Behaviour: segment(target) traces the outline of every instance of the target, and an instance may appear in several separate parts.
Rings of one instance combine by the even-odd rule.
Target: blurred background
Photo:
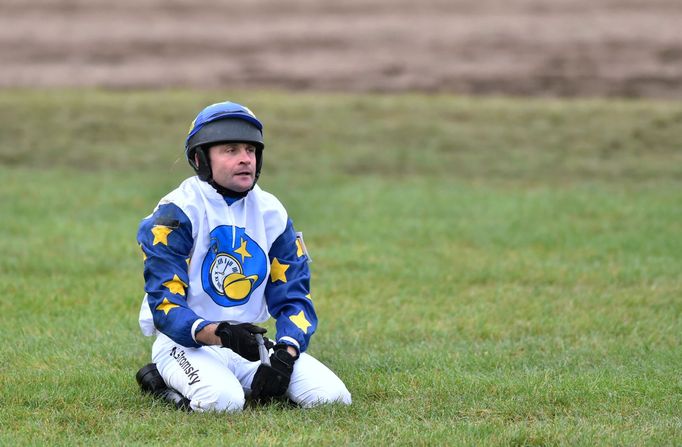
[[[0,0],[0,314],[9,342],[0,344],[0,445],[202,445],[222,438],[235,445],[386,445],[388,438],[394,445],[679,445],[682,438],[682,299],[682,0]],[[247,105],[266,123],[266,163],[258,185],[276,194],[301,230],[314,260],[312,294],[321,324],[310,352],[333,369],[354,393],[352,407],[292,412],[269,407],[232,417],[187,415],[155,408],[139,392],[133,373],[148,361],[151,342],[140,337],[137,319],[143,289],[142,256],[134,239],[141,219],[191,172],[182,147],[192,118],[207,104],[228,98]]]
[[[222,0],[207,2],[184,0],[0,0],[0,87],[67,87],[90,86],[123,89],[154,88],[270,88],[300,90],[372,92],[417,91],[468,94],[682,98],[682,1],[673,0],[346,0],[339,2],[312,0]]]

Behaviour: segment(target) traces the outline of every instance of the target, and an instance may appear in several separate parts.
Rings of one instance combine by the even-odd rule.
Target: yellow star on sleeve
[[[297,315],[293,315],[289,316],[289,319],[298,327],[305,333],[307,334],[307,328],[313,325],[307,320],[303,311],[300,311]]]
[[[139,244],[140,249],[142,253],[143,261],[146,261],[147,260],[147,256],[141,244]]]
[[[166,226],[160,225],[156,225],[150,230],[154,236],[153,245],[157,245],[155,244],[161,243],[167,246],[169,241],[167,240],[168,236],[173,230]]]
[[[174,275],[173,279],[169,281],[163,283],[163,286],[167,287],[171,293],[180,295],[185,296],[185,288],[188,286],[176,275]]]
[[[164,296],[164,298],[161,304],[156,307],[156,310],[160,310],[164,312],[167,315],[172,308],[180,307],[179,305],[172,303],[166,298]]]
[[[242,259],[242,263],[244,262],[244,258],[247,257],[252,257],[252,255],[248,252],[246,248],[247,243],[243,238],[239,238],[241,239],[241,244],[239,248],[233,251],[236,253],[241,255]]]
[[[303,252],[304,253],[302,245],[300,239],[297,238],[296,241],[297,252],[296,253],[297,257],[299,257],[303,256]]]
[[[285,273],[289,266],[289,265],[280,263],[277,258],[274,258],[271,265],[271,270],[270,274],[271,278],[271,282],[275,282],[279,280],[285,283],[287,282],[286,274]]]

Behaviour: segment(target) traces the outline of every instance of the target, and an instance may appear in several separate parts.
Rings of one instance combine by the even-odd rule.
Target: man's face
[[[247,191],[252,187],[255,180],[256,160],[256,149],[253,145],[246,143],[225,143],[212,146],[209,150],[209,157],[214,181],[218,184],[228,189],[238,192],[243,192]]]

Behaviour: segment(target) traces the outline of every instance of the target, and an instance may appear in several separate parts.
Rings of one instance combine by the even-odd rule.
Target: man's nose
[[[243,148],[242,148],[239,153],[240,157],[240,162],[244,163],[248,163],[247,164],[251,162],[251,160],[247,149]]]

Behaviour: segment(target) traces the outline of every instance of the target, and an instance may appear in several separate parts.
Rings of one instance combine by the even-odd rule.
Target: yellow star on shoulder
[[[168,236],[173,230],[166,226],[159,225],[155,225],[151,231],[154,236],[153,245],[161,243],[167,246],[169,241],[167,240]]]
[[[160,310],[164,312],[167,315],[172,308],[180,307],[179,305],[172,303],[166,298],[164,296],[164,298],[161,304],[156,307],[156,310]]]
[[[305,333],[307,334],[307,330],[312,324],[307,320],[303,311],[300,311],[297,315],[293,315],[289,316],[289,319],[298,327]]]
[[[311,294],[310,293],[304,296],[310,300],[312,300]]]
[[[304,253],[301,241],[297,237],[296,241],[297,253],[296,251],[297,257],[299,257],[303,256]]]
[[[146,261],[147,260],[147,256],[141,244],[139,244],[140,249],[142,253],[143,261]]]
[[[185,288],[188,286],[176,275],[174,275],[173,279],[169,281],[163,283],[163,286],[167,287],[171,293],[180,295],[185,296]]]
[[[275,282],[279,280],[285,283],[287,282],[286,274],[285,273],[289,266],[289,265],[280,263],[277,258],[274,258],[271,266],[271,270],[270,274],[271,278],[271,282]]]
[[[252,255],[248,252],[246,248],[247,243],[243,238],[239,238],[241,239],[241,244],[239,248],[235,250],[235,253],[240,254],[242,258],[242,263],[244,262],[244,258],[247,257],[252,257]]]

